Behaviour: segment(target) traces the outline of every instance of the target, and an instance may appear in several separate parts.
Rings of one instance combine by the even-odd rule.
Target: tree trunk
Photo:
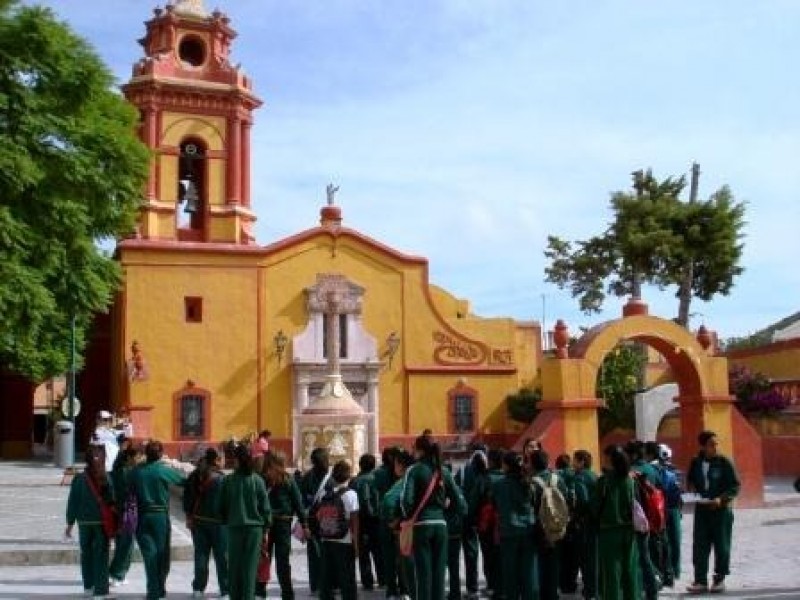
[[[690,258],[684,268],[678,292],[679,304],[677,322],[684,327],[688,328],[690,319],[690,308],[693,296],[694,267],[693,262]],[[693,162],[691,173],[690,197],[688,202],[693,203],[697,201],[700,170],[699,164]]]

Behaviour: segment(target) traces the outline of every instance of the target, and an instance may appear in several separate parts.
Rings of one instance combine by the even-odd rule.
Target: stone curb
[[[9,566],[49,566],[78,564],[80,557],[80,549],[75,545],[62,548],[42,549],[29,549],[0,552],[0,567]],[[193,561],[193,546],[172,546],[171,551],[172,561]],[[137,546],[134,550],[133,560],[141,563],[141,555]]]

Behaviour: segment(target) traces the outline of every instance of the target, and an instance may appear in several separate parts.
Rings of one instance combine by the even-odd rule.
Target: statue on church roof
[[[204,7],[203,0],[173,0],[172,5],[176,13],[179,13],[195,15],[204,17],[208,14]]]
[[[328,206],[334,206],[335,202],[335,195],[339,190],[339,186],[335,186],[331,183],[329,183],[326,188],[327,202]]]

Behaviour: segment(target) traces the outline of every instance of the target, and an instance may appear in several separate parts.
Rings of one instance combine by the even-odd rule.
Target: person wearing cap
[[[714,431],[702,431],[697,438],[701,450],[696,457],[692,459],[687,475],[687,486],[691,492],[699,494],[704,500],[695,505],[693,540],[693,553],[694,581],[686,590],[691,593],[713,592],[718,594],[725,591],[724,579],[730,572],[730,561],[732,530],[734,518],[732,504],[740,489],[740,481],[732,461],[718,452],[718,439]],[[712,547],[715,555],[713,580],[710,589],[708,583],[709,560]]]
[[[170,567],[170,541],[171,525],[169,515],[170,485],[181,486],[186,484],[183,474],[163,463],[163,445],[158,441],[150,441],[145,450],[146,462],[137,466],[131,474],[131,486],[137,498],[138,522],[136,537],[142,556],[146,576],[147,600],[156,600],[166,596],[166,582]]]
[[[191,532],[194,546],[194,578],[192,582],[193,597],[202,597],[208,584],[209,570],[209,561],[213,553],[221,597],[225,597],[228,593],[227,529],[222,523],[220,508],[221,495],[224,476],[221,469],[221,456],[215,448],[207,448],[197,467],[188,477],[183,496],[183,508],[186,515],[186,523]]]
[[[107,472],[111,472],[119,450],[119,431],[112,428],[113,415],[108,411],[102,410],[98,412],[96,423],[96,428],[92,437],[92,443],[105,446],[105,467]]]

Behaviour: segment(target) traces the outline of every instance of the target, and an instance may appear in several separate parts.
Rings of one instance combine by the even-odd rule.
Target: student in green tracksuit
[[[407,470],[404,479],[401,503],[401,508],[404,518],[410,519],[421,505],[414,529],[413,540],[413,550],[416,581],[416,592],[413,596],[415,600],[444,600],[445,574],[447,559],[447,530],[444,515],[444,510],[448,502],[457,502],[457,492],[455,484],[449,472],[442,468],[440,449],[431,436],[423,435],[416,439],[414,447],[417,463]],[[423,499],[432,481],[434,482],[431,495],[423,505]]]
[[[734,518],[732,507],[732,502],[738,494],[741,486],[739,478],[732,461],[718,452],[718,438],[713,431],[703,431],[698,437],[700,452],[691,462],[687,475],[687,486],[689,490],[701,495],[705,502],[696,504],[694,517],[693,550],[694,582],[687,590],[693,593],[708,591],[721,592],[725,590],[724,579],[730,572],[730,561],[732,530]],[[708,587],[708,577],[709,559],[712,547],[714,551],[714,573],[711,588]]]
[[[130,490],[130,476],[136,464],[138,453],[127,439],[122,445],[113,465],[111,479],[115,493],[116,506],[119,515],[123,514],[124,506]],[[116,587],[127,583],[126,576],[130,568],[133,553],[134,541],[134,533],[130,533],[120,530],[115,537],[114,553],[109,568],[109,573],[112,586]]]
[[[312,465],[311,469],[304,474],[301,480],[300,489],[306,511],[310,510],[315,501],[322,497],[325,486],[330,484],[330,477],[329,456],[327,450],[323,448],[315,448],[310,455]],[[321,549],[321,543],[316,533],[314,524],[310,519],[309,523],[311,534],[307,541],[307,555],[310,590],[312,594],[318,592],[319,588]]]
[[[102,527],[100,501],[112,506],[114,499],[114,493],[105,471],[105,453],[103,447],[92,445],[86,451],[86,471],[75,475],[71,485],[67,503],[65,536],[71,539],[74,523],[78,522],[81,563],[81,572],[84,590],[86,596],[104,597],[108,594],[109,588],[108,562],[109,558],[109,540]]]
[[[261,476],[253,472],[252,458],[247,445],[241,444],[235,447],[234,455],[236,462],[235,471],[224,479],[220,507],[220,513],[224,523],[228,526],[228,551],[230,596],[232,600],[252,600],[255,595],[255,585],[261,544],[264,533],[271,526],[271,511],[266,488]]]
[[[290,559],[291,555],[292,521],[296,516],[308,539],[309,533],[307,519],[300,492],[295,480],[287,473],[284,455],[268,451],[264,457],[263,474],[267,488],[270,506],[272,511],[272,525],[269,536],[268,553],[275,558],[276,571],[281,590],[281,599],[286,600],[293,600],[295,596],[293,591]],[[257,589],[259,597],[267,597],[266,583],[258,582]]]
[[[187,526],[191,530],[194,549],[194,578],[192,582],[193,592],[204,592],[208,584],[209,570],[209,560],[213,554],[221,597],[228,594],[227,528],[222,524],[220,508],[224,475],[221,470],[221,457],[215,448],[208,448],[199,462],[197,467],[188,478],[184,489],[183,504]]]
[[[503,600],[503,570],[499,540],[496,535],[497,515],[492,496],[492,491],[494,484],[505,476],[503,469],[503,462],[504,452],[499,449],[491,449],[488,453],[488,471],[484,479],[479,484],[479,489],[478,493],[483,495],[483,499],[479,501],[478,533],[481,551],[484,561],[484,571],[486,579],[487,589],[495,599]]]
[[[640,600],[639,571],[639,563],[636,538],[632,518],[635,483],[630,474],[630,462],[626,453],[619,446],[610,446],[605,449],[603,456],[604,473],[598,480],[592,500],[592,506],[598,533],[598,556],[599,576],[598,597],[604,600]]]
[[[507,600],[535,600],[539,593],[536,576],[536,554],[534,542],[534,525],[533,496],[531,483],[525,471],[522,456],[514,452],[504,454],[503,465],[505,476],[492,484],[492,498],[498,514],[498,528],[501,559],[503,566],[503,597]]]
[[[472,453],[470,458],[461,470],[456,474],[454,479],[461,489],[467,503],[468,512],[465,518],[462,536],[465,570],[465,582],[468,600],[475,600],[479,597],[478,580],[478,560],[480,549],[480,542],[478,532],[478,518],[480,505],[483,500],[488,498],[488,462],[487,455],[488,449],[484,444],[476,443],[471,446]],[[484,561],[484,575],[486,576],[488,560],[485,556]]]
[[[468,508],[460,488],[455,486],[457,501],[448,503],[444,513],[447,525],[448,543],[448,552],[447,565],[449,589],[447,600],[461,600],[460,556],[461,552],[464,523]],[[451,474],[452,468],[449,464],[444,467]]]
[[[170,568],[170,555],[171,527],[169,515],[170,485],[182,486],[186,483],[183,474],[161,462],[163,454],[163,445],[157,441],[150,441],[145,450],[146,462],[136,467],[131,474],[131,486],[137,498],[138,514],[138,527],[136,537],[143,559],[147,583],[147,600],[156,600],[166,595],[166,582]]]
[[[656,567],[652,560],[650,534],[646,532],[642,533],[637,532],[636,535],[642,585],[646,600],[655,600],[658,595],[659,584]],[[643,442],[639,440],[632,440],[625,445],[625,451],[629,458],[633,472],[638,473],[645,477],[648,482],[654,486],[660,486],[660,475],[653,465],[649,464],[645,459]]]
[[[596,494],[597,477],[592,469],[593,456],[586,450],[577,450],[573,455],[573,463],[575,482],[575,512],[574,517],[578,548],[578,562],[583,586],[582,591],[583,598],[587,600],[597,597],[597,531],[596,524],[592,516],[591,505],[591,500]]]
[[[410,595],[416,587],[413,569],[413,558],[403,557],[399,554],[398,535],[398,526],[402,515],[400,507],[403,483],[406,470],[412,465],[414,461],[412,456],[404,450],[393,448],[391,454],[391,461],[394,473],[393,477],[395,481],[382,497],[380,507],[382,553],[386,586],[385,598],[395,598],[402,595]]]
[[[579,567],[579,557],[580,551],[576,517],[575,513],[576,499],[576,476],[572,464],[572,457],[568,454],[560,454],[555,461],[555,467],[559,480],[563,482],[567,492],[565,496],[570,512],[570,518],[564,538],[559,542],[559,589],[562,594],[576,594],[578,589],[577,578]]]
[[[680,473],[671,461],[672,451],[667,445],[662,443],[659,447],[659,460],[667,483],[664,490],[666,506],[666,534],[669,550],[669,558],[671,562],[671,572],[674,581],[681,578],[681,551],[682,529],[682,514],[683,502]],[[665,585],[670,582],[665,581]]]
[[[537,547],[538,584],[541,600],[557,600],[560,575],[560,566],[559,562],[560,542],[551,543],[546,538],[541,522],[537,519],[534,529],[534,535]],[[568,491],[562,479],[553,471],[549,469],[549,454],[543,450],[536,450],[530,455],[529,464],[533,475],[532,480],[534,491],[534,512],[538,515],[542,505],[545,485],[550,486],[554,475],[556,486],[562,495],[567,499]]]
[[[372,454],[363,454],[359,460],[359,472],[356,478],[350,484],[357,493],[359,504],[359,531],[361,538],[359,545],[360,552],[358,559],[361,582],[365,591],[371,591],[374,587],[376,580],[379,587],[385,586],[380,542],[378,510],[379,512],[380,495],[375,484],[376,459]],[[374,577],[372,567],[374,561],[375,571]]]

